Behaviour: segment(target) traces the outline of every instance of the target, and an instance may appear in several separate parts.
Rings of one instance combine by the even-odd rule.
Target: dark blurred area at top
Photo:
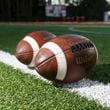
[[[44,0],[0,0],[0,21],[45,21],[49,20],[46,16],[45,13],[45,7],[47,2]],[[76,17],[82,17],[86,18],[83,20],[88,21],[103,21],[104,13],[106,11],[110,10],[110,4],[105,0],[72,0],[72,2],[71,3],[67,2],[70,0],[65,0],[65,1],[68,5],[67,4],[66,9],[67,13],[66,18],[72,18],[74,19]],[[51,18],[50,20],[51,20],[55,21],[56,19],[57,18]],[[64,20],[61,18],[56,20]],[[48,2],[51,2],[51,0],[48,0]]]

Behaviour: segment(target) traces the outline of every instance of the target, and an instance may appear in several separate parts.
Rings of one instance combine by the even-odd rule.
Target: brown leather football
[[[39,51],[36,57],[35,62],[36,66],[35,68],[40,75],[47,79],[55,82],[68,83],[75,82],[82,79],[83,78],[91,71],[96,64],[97,58],[98,57],[97,50],[95,46],[89,39],[82,36],[77,35],[73,35],[72,34],[68,35],[63,35],[55,38],[44,44]]]
[[[52,38],[56,37],[55,35],[49,32],[45,31],[35,31],[37,32],[33,32],[26,35],[18,44],[16,48],[16,58],[22,63],[28,65],[28,67],[33,68],[35,65],[35,59],[36,55],[38,52],[41,46],[46,42]]]

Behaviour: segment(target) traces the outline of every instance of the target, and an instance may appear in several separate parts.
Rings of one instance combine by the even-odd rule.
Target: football
[[[96,64],[97,59],[98,55],[97,50],[94,44],[87,38],[82,36],[69,34],[67,35],[62,35],[51,40],[43,45],[39,51],[36,57],[35,62],[36,67],[35,68],[38,73],[45,78],[54,82],[65,83],[70,83],[78,81],[85,77],[94,67]]]
[[[32,32],[26,35],[18,44],[16,48],[16,52],[15,55],[18,60],[22,63],[26,65],[28,65],[29,68],[34,68],[35,64],[35,59],[36,55],[38,52],[41,46],[46,42],[52,38],[56,37],[55,35],[49,32],[45,31],[34,31],[36,32]]]

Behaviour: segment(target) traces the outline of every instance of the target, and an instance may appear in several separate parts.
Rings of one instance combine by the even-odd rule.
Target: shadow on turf
[[[103,82],[105,84],[110,83],[110,64],[105,64],[103,65],[97,65],[96,68],[92,71],[92,75],[91,73],[87,78],[88,78],[95,81]]]
[[[102,83],[106,84],[110,83],[110,64],[105,64],[107,65],[97,65],[96,67],[92,72],[92,73],[87,76],[87,79],[83,79],[79,81],[74,83],[64,84],[53,82],[53,85],[58,88],[71,88],[69,89],[74,88],[76,88],[89,87],[100,84],[101,81]]]

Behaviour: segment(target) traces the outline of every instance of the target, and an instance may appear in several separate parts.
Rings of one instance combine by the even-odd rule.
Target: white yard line
[[[106,106],[110,107],[110,84],[108,84],[106,85],[97,81],[93,81],[88,79],[84,79],[76,83],[68,84],[64,85],[64,89],[65,88],[70,91],[73,92],[77,92],[78,94],[87,98],[90,100],[93,99],[98,101],[96,102],[98,102],[104,106]],[[0,61],[6,64],[11,66],[15,69],[18,69],[25,73],[28,73],[34,75],[39,78],[44,80],[48,82],[48,81],[39,76],[37,72],[35,70],[31,70],[29,69],[24,65],[19,62],[18,61],[15,57],[16,56],[12,55],[9,53],[2,51],[0,51]]]
[[[41,77],[35,70],[30,70],[32,69],[27,68],[27,66],[19,62],[14,55],[11,55],[10,53],[2,51],[0,51],[0,62],[2,62],[13,67],[15,69],[19,69],[20,71],[24,73],[28,73],[34,75],[43,80],[47,81],[47,80]]]
[[[68,28],[69,31],[74,32],[78,32],[82,33],[89,34],[102,35],[110,35],[110,32],[95,32],[83,30],[81,30],[73,28]],[[89,27],[88,26],[88,28],[89,28]]]

